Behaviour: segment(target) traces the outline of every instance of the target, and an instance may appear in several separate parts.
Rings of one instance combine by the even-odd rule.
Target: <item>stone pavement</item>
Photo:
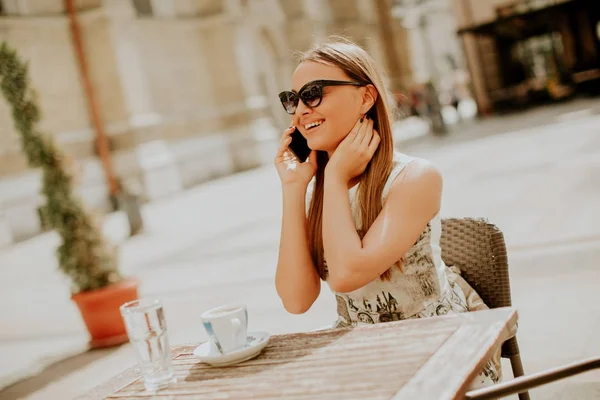
[[[504,231],[509,250],[514,303],[520,313],[519,339],[526,371],[533,372],[600,353],[600,313],[596,305],[600,273],[600,117],[593,112],[575,114],[561,106],[546,112],[543,126],[490,136],[477,127],[475,134],[465,131],[468,141],[457,140],[459,130],[447,138],[401,146],[403,151],[430,159],[443,171],[445,182],[442,216],[486,216]],[[274,333],[309,330],[332,322],[336,303],[326,288],[309,313],[299,316],[286,314],[279,301],[272,282],[276,263],[281,205],[280,187],[274,168],[266,167],[214,181],[164,200],[143,206],[146,232],[122,243],[121,260],[124,273],[140,276],[143,296],[160,296],[164,300],[172,345],[207,339],[197,317],[202,310],[227,302],[246,301],[250,310],[250,329],[268,330]],[[54,235],[43,235],[0,252],[0,343],[1,375],[18,374],[18,360],[24,360],[21,370],[32,374],[32,366],[39,365],[39,374],[0,390],[0,399],[28,398],[33,399],[73,398],[135,363],[129,346],[78,354],[85,345],[86,331],[68,295],[68,284],[57,271],[52,251],[57,241]],[[534,391],[537,399],[593,399],[600,393],[600,373],[590,373]],[[119,241],[119,220],[115,217],[106,228]],[[511,376],[506,363],[505,374]]]

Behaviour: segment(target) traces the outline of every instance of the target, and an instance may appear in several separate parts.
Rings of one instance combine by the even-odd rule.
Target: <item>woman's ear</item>
[[[364,87],[365,88],[362,98],[361,110],[361,114],[365,114],[372,108],[376,101],[378,96],[378,93],[376,89],[373,84],[369,84]]]

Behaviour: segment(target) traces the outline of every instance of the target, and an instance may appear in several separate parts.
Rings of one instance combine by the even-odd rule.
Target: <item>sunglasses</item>
[[[322,80],[315,80],[304,85],[297,93],[293,91],[284,91],[279,94],[279,97],[282,104],[287,113],[291,115],[295,113],[300,100],[309,108],[314,108],[320,105],[323,97],[323,88],[327,86],[343,86],[347,85],[360,87],[366,85],[361,83],[352,81]]]

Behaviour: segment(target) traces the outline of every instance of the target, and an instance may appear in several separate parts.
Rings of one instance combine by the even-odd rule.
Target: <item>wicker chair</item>
[[[447,265],[455,265],[461,268],[463,278],[480,294],[486,304],[491,308],[511,306],[511,299],[506,248],[502,232],[495,226],[484,220],[467,218],[463,219],[443,219],[442,224],[442,235],[440,243],[442,248],[442,258]],[[515,379],[485,388],[474,390],[466,394],[465,399],[470,400],[485,400],[502,398],[512,394],[519,393],[519,400],[530,399],[528,390],[539,386],[595,369],[600,369],[600,356],[576,362],[526,376],[524,374],[516,336],[505,342],[502,347],[502,356],[510,359]]]
[[[444,262],[449,266],[455,265],[460,268],[462,276],[477,292],[490,308],[494,308],[511,306],[511,297],[507,253],[503,234],[496,226],[482,219],[464,218],[450,218],[442,220],[442,233],[440,243]],[[502,357],[510,359],[514,377],[524,376],[524,372],[516,336],[506,340],[502,346]],[[519,400],[530,400],[529,392],[525,391],[519,394]]]

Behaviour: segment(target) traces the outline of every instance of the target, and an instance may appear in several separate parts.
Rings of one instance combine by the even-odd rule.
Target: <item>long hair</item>
[[[357,200],[359,205],[361,224],[358,234],[362,239],[381,211],[383,206],[382,201],[382,193],[387,179],[392,169],[394,148],[391,124],[392,109],[389,103],[389,94],[384,84],[382,77],[370,55],[358,45],[342,37],[332,37],[327,41],[302,54],[299,62],[312,61],[335,66],[343,70],[350,79],[365,84],[371,84],[376,88],[378,95],[374,106],[368,111],[367,116],[373,120],[374,126],[380,136],[380,143],[373,157],[359,179],[359,185],[357,193]],[[328,277],[324,259],[322,228],[324,184],[324,177],[325,167],[328,161],[328,154],[324,151],[317,151],[317,169],[313,194],[308,214],[308,227],[309,241],[312,258],[320,278],[324,280]],[[381,275],[382,279],[389,280],[392,272],[388,269]]]

